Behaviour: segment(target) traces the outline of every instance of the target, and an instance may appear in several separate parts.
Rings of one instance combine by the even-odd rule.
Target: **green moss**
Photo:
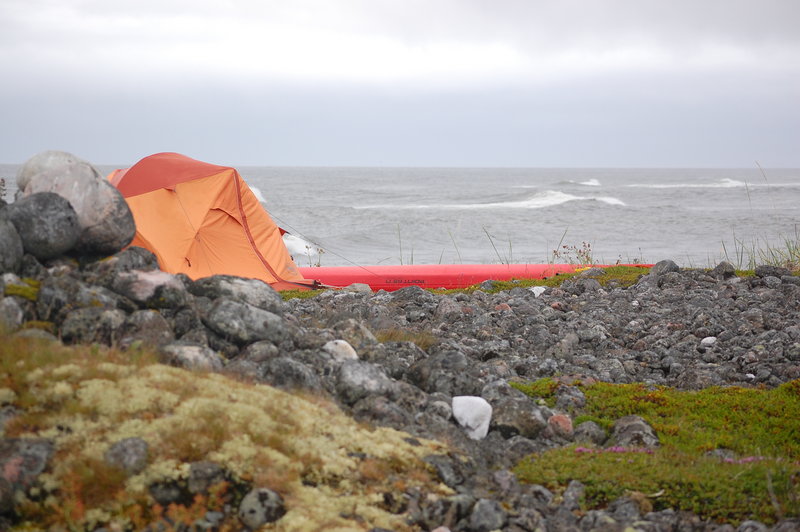
[[[587,507],[602,505],[628,492],[663,493],[651,500],[655,507],[692,511],[707,519],[736,521],[752,518],[771,523],[781,516],[800,516],[800,381],[795,380],[771,390],[719,387],[683,392],[664,387],[649,388],[641,384],[618,385],[598,383],[583,387],[587,402],[583,414],[575,419],[575,424],[591,419],[607,429],[620,417],[633,414],[641,416],[651,424],[660,438],[661,446],[651,454],[643,453],[589,452],[583,448],[572,446],[533,456],[518,464],[517,473],[527,482],[545,484],[555,489],[562,487],[572,479],[581,480],[587,487]],[[556,391],[548,379],[517,387],[533,397],[553,397]],[[708,454],[718,449],[734,453],[738,458],[726,461]]]
[[[44,321],[32,320],[26,322],[22,324],[22,329],[38,329],[43,330],[52,334],[56,334],[57,330],[55,324],[49,321]]]
[[[24,278],[26,279],[22,279],[22,284],[11,284],[5,285],[4,292],[5,296],[15,296],[23,298],[33,302],[37,301],[40,286],[40,282],[34,279]]]
[[[544,400],[549,407],[554,407],[556,398],[555,393],[560,384],[554,379],[550,378],[543,378],[536,381],[524,382],[519,382],[513,381],[509,383],[512,387],[525,393],[530,397]]]
[[[306,299],[313,298],[326,290],[286,290],[280,292],[281,298],[285,301],[292,299]]]

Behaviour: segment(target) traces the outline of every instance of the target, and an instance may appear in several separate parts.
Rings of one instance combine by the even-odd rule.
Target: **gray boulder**
[[[81,231],[76,213],[69,201],[55,193],[43,192],[27,196],[10,205],[6,209],[9,218],[14,225],[21,239],[24,250],[40,260],[46,260],[62,255],[74,247],[80,237]]]
[[[507,523],[507,515],[498,501],[487,499],[479,499],[475,504],[469,518],[468,530],[471,532],[488,532],[500,529]]]
[[[19,270],[24,252],[22,241],[13,223],[8,219],[6,208],[0,208],[0,250],[3,250],[0,254],[0,273],[9,272],[16,272]]]
[[[159,360],[163,363],[192,370],[215,371],[220,371],[223,366],[222,360],[216,352],[204,345],[194,345],[178,341],[162,345],[159,349]]]
[[[17,196],[18,200],[39,192],[53,192],[67,199],[77,214],[81,232],[77,247],[83,253],[106,255],[115,253],[130,243],[135,234],[135,225],[132,214],[125,200],[118,190],[90,164],[64,152],[44,152],[27,161],[19,171],[17,179],[19,190]]]
[[[24,494],[34,483],[37,478],[46,468],[54,452],[54,446],[51,440],[30,438],[20,439],[10,439],[0,439],[0,513],[7,513],[13,509],[18,494]]]
[[[149,347],[158,347],[168,343],[174,340],[174,334],[169,324],[161,314],[155,311],[149,310],[141,310],[132,313],[126,319],[120,329],[120,347],[126,348],[137,342]]]
[[[320,381],[315,372],[307,365],[299,361],[286,357],[279,356],[271,358],[258,365],[259,371],[258,379],[273,386],[289,390],[302,390],[315,392],[319,392],[322,388]]]
[[[270,286],[262,281],[255,279],[248,279],[225,275],[214,275],[214,276],[198,279],[190,285],[189,290],[193,295],[215,299],[224,297],[246,303],[254,307],[276,314],[281,315],[283,311],[283,302],[281,296]]]
[[[126,316],[123,311],[116,309],[108,309],[100,307],[83,307],[68,312],[61,326],[60,331],[63,341],[71,343],[92,343],[97,342],[112,346],[118,338],[119,329],[125,321]]]
[[[649,448],[658,447],[660,443],[658,437],[653,429],[641,416],[629,415],[616,420],[613,425],[610,440],[614,445],[625,447]]]
[[[388,395],[395,389],[395,383],[387,377],[381,368],[373,364],[357,360],[348,360],[341,365],[337,377],[336,390],[342,401],[350,406],[367,395],[375,394]]]
[[[24,312],[19,303],[13,297],[4,297],[0,296],[0,331],[12,331],[19,327],[23,322]]]
[[[276,521],[282,517],[286,512],[283,499],[279,494],[272,490],[265,488],[258,488],[250,491],[242,500],[239,507],[239,518],[243,524],[252,530],[258,530],[265,524]]]
[[[268,340],[277,345],[290,337],[286,322],[274,313],[228,297],[219,297],[201,318],[204,324],[210,329],[224,338],[240,345],[244,345],[262,340]]]

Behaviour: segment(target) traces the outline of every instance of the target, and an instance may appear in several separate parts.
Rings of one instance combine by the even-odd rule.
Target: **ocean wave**
[[[386,204],[353,206],[354,209],[383,209],[406,210],[429,209],[449,210],[492,209],[502,208],[507,209],[537,209],[555,206],[574,201],[594,201],[617,206],[627,206],[624,202],[618,198],[605,196],[577,196],[559,191],[549,190],[534,195],[526,199],[512,201],[485,203],[451,204],[411,205],[398,205]]]
[[[724,178],[720,180],[712,183],[694,183],[672,184],[628,184],[627,187],[661,189],[686,188],[738,188],[751,187],[755,186],[746,182],[728,178]]]
[[[261,191],[257,187],[250,185],[248,185],[250,189],[253,193],[258,201],[263,204],[266,204],[266,200]]]

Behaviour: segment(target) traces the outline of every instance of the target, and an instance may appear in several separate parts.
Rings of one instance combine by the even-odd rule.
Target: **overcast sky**
[[[176,151],[218,164],[246,165],[461,166],[675,166],[800,167],[800,0],[0,0],[0,162],[19,163],[45,149],[64,149],[98,164],[128,164],[157,151]]]

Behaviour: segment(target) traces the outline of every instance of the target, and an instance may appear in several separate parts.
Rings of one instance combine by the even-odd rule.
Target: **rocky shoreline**
[[[510,469],[524,456],[580,441],[601,447],[647,448],[658,445],[658,434],[640,418],[620,419],[608,433],[592,422],[572,423],[586,400],[577,382],[641,383],[690,390],[729,385],[772,387],[800,378],[800,278],[779,267],[761,266],[750,279],[737,276],[726,262],[709,271],[679,268],[673,261],[661,261],[631,287],[600,284],[606,271],[592,268],[554,288],[515,288],[494,293],[491,280],[472,293],[436,294],[414,287],[376,294],[358,287],[287,300],[260,281],[221,276],[197,280],[161,272],[154,256],[141,248],[122,249],[131,227],[120,205],[104,212],[122,212],[100,232],[94,224],[89,240],[82,215],[58,194],[21,187],[23,194],[12,206],[0,206],[1,281],[0,327],[21,336],[45,337],[68,344],[98,343],[125,349],[144,347],[155,349],[164,364],[221,374],[329,399],[358,422],[397,429],[413,437],[445,442],[453,451],[425,458],[441,482],[452,490],[451,496],[430,499],[413,490],[396,495],[395,509],[413,529],[446,531],[623,530],[799,530],[800,521],[789,515],[770,528],[752,520],[736,525],[706,522],[691,513],[670,510],[650,511],[631,497],[622,497],[603,509],[579,512],[583,486],[574,480],[562,494],[518,482]],[[508,383],[534,380],[552,376],[559,384],[554,408],[533,400]],[[0,508],[5,524],[13,524],[15,492],[27,487],[4,478]],[[0,460],[6,466],[23,452],[6,438]],[[17,414],[12,404],[3,407],[3,425]],[[284,515],[273,508],[271,518],[247,523],[253,528]],[[35,463],[40,472],[46,468],[46,460]],[[211,520],[202,529],[216,529]],[[37,172],[59,173],[51,167]],[[266,506],[276,502],[265,495]]]

